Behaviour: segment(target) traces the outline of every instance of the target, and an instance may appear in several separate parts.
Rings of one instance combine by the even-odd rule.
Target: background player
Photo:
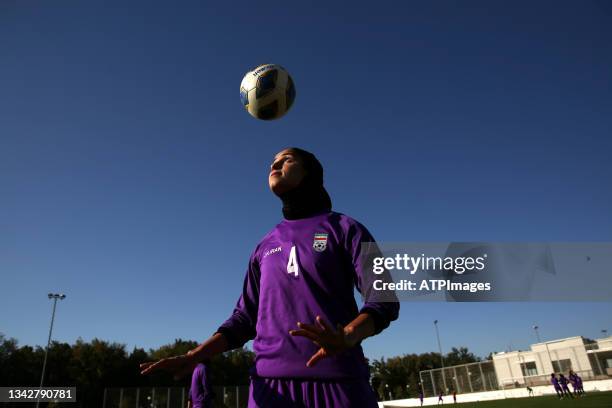
[[[559,375],[559,382],[561,386],[562,391],[564,395],[568,395],[570,398],[574,398],[573,395],[569,389],[568,385],[568,381],[566,377],[561,373]]]
[[[561,399],[563,398],[563,393],[560,385],[559,382],[554,373],[552,373],[551,376],[551,383],[553,386],[556,393],[560,400]]]
[[[580,395],[583,395],[585,392],[583,386],[583,382],[581,377],[577,374],[575,374],[577,382],[577,384]]]
[[[190,390],[189,391],[188,408],[211,408],[212,406],[213,393],[210,375],[210,371],[206,365],[200,362],[195,368],[192,375]]]
[[[571,384],[575,395],[579,395],[579,393],[577,381],[577,377],[573,370],[570,370],[568,376],[569,381]]]

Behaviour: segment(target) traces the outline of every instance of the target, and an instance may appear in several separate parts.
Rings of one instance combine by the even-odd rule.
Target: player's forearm
[[[188,354],[194,357],[196,360],[201,361],[211,358],[216,355],[224,352],[228,350],[228,344],[227,340],[223,334],[219,333],[216,333],[194,349],[188,352]]]
[[[345,338],[349,346],[353,346],[357,344],[364,339],[371,336],[375,334],[375,327],[374,320],[369,313],[361,313],[351,322],[344,327]]]

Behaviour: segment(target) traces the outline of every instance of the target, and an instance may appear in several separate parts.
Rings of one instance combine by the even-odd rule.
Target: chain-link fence
[[[425,397],[436,396],[442,393],[446,395],[456,391],[458,394],[538,386],[551,384],[550,374],[542,375],[534,375],[497,379],[492,360],[446,368],[420,371],[420,379]],[[582,381],[588,381],[608,378],[612,378],[612,376],[590,370],[575,371],[581,377]],[[565,376],[569,379],[569,369],[564,371]]]
[[[424,395],[427,397],[439,395],[441,393],[446,395],[455,391],[459,394],[464,393],[488,391],[499,389],[497,378],[493,364],[494,362],[490,361],[479,362],[450,367],[422,371],[419,373]]]
[[[128,387],[124,388],[106,388],[104,392],[103,404],[103,408],[183,408],[187,406],[188,396],[188,389],[180,387]],[[213,408],[243,408],[247,407],[248,399],[248,386],[213,386]]]

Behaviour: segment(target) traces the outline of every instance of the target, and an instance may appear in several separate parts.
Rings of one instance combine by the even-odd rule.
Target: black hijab
[[[311,153],[302,149],[293,147],[286,150],[299,158],[305,171],[305,175],[300,184],[291,190],[280,195],[279,196],[283,204],[283,215],[286,219],[291,220],[306,218],[318,213],[331,211],[332,206],[331,199],[327,192],[323,186],[323,170],[322,166],[316,157]]]

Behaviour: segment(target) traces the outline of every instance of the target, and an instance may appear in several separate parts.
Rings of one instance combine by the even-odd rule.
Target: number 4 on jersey
[[[296,247],[294,246],[293,245],[290,251],[289,258],[287,266],[287,273],[290,274],[294,274],[296,278],[297,277],[299,272],[298,261],[297,263]]]

